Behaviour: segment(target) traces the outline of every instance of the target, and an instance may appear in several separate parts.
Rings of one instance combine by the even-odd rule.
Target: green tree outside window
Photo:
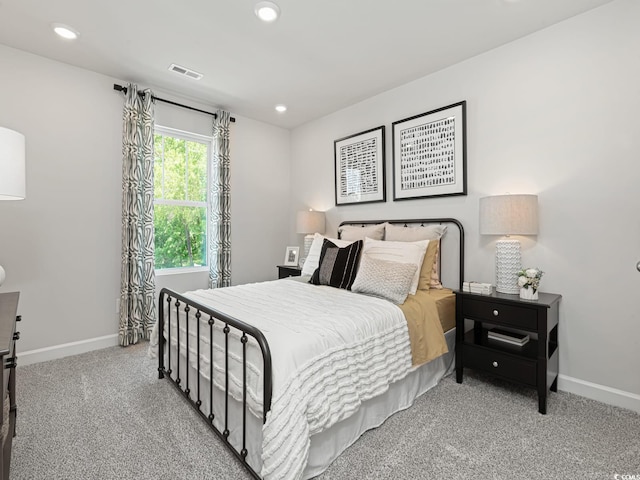
[[[155,255],[155,269],[164,269],[207,266],[207,162],[209,151],[209,143],[180,137],[172,133],[157,130],[154,139],[155,158],[154,167],[154,197]]]

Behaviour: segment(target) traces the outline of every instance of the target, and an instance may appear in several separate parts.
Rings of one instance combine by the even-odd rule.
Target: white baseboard
[[[560,374],[558,378],[558,389],[564,391],[602,402],[607,404],[624,408],[640,413],[640,395],[574,378]]]
[[[105,336],[74,342],[23,352],[18,352],[18,365],[21,366],[57,359],[69,356],[118,345],[118,334],[114,334]]]

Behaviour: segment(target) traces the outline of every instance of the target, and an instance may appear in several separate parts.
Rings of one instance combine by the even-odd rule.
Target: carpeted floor
[[[551,394],[546,417],[538,413],[535,392],[468,372],[461,386],[450,376],[420,398],[413,407],[391,417],[380,428],[367,432],[335,461],[319,480],[391,479],[545,479],[614,479],[616,474],[640,476],[640,415],[562,392]],[[14,440],[11,468],[11,480],[62,479],[66,480],[119,479],[250,479],[248,475],[167,380],[158,380],[155,362],[146,356],[147,344],[126,348],[114,347],[77,356],[18,368],[18,433]]]

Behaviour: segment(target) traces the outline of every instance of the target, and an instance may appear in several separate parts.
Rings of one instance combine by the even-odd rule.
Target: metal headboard
[[[464,229],[462,224],[459,220],[452,218],[433,218],[431,219],[412,219],[390,220],[375,220],[353,221],[350,220],[341,222],[338,228],[338,236],[340,236],[340,227],[347,225],[359,225],[363,226],[383,223],[398,224],[406,226],[413,225],[418,225],[423,226],[429,224],[451,224],[457,227],[459,234],[459,289],[462,290],[464,278]],[[439,253],[441,259],[442,249],[442,241]]]

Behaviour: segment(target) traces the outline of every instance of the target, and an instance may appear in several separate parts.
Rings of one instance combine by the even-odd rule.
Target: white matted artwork
[[[286,249],[284,263],[285,266],[298,266],[299,258],[299,246],[287,246]]]
[[[385,183],[385,127],[381,126],[370,130],[339,139],[334,141],[335,177],[335,201],[337,205],[360,203],[385,202],[386,198]]]
[[[466,166],[466,100],[422,114],[392,123],[393,135],[393,156],[394,200],[457,195],[467,195]]]

